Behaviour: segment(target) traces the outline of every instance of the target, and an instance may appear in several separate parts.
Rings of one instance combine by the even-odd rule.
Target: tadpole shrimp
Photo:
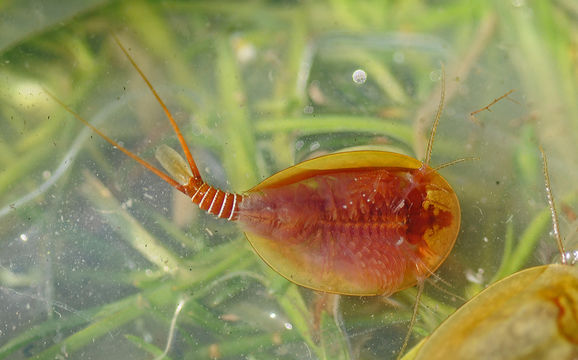
[[[185,156],[186,161],[174,150],[165,145],[157,150],[157,158],[167,172],[162,171],[111,139],[54,96],[48,94],[71,114],[105,140],[188,197],[203,210],[221,219],[236,222],[245,233],[256,253],[275,271],[292,282],[304,287],[327,293],[361,296],[388,295],[418,284],[435,272],[453,248],[460,228],[460,206],[454,190],[438,172],[439,168],[429,167],[435,134],[443,110],[445,77],[442,77],[442,92],[429,139],[424,161],[400,154],[382,151],[356,151],[326,155],[299,163],[273,175],[246,192],[238,193],[223,191],[205,182],[178,126],[171,113],[149,80],[117,38],[116,42],[162,107],[177,136]]]
[[[559,232],[558,217],[551,188],[546,156],[541,147],[546,193],[552,219],[552,233],[556,241],[560,257],[560,264],[551,264],[533,267],[518,272],[490,286],[473,298],[442,323],[434,332],[419,345],[405,356],[403,360],[418,359],[490,359],[494,360],[533,359],[578,359],[578,267],[570,262],[576,261],[576,252],[567,252]]]

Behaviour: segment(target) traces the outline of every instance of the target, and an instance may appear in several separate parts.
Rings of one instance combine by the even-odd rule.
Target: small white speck
[[[343,210],[344,209],[347,209],[347,205],[342,205]]]
[[[304,145],[305,144],[303,140],[298,140],[295,145],[296,150],[301,150]]]
[[[314,151],[320,148],[321,146],[319,142],[316,141],[314,142],[310,145],[310,151]]]
[[[404,207],[405,203],[405,200],[401,200],[393,210],[394,213],[400,210]]]
[[[393,61],[399,64],[403,63],[405,61],[405,57],[404,53],[400,52],[401,51],[396,51],[393,55]]]
[[[121,206],[124,209],[131,208],[133,204],[132,199],[128,199],[128,200],[122,203]]]
[[[483,242],[488,243],[489,241],[488,237],[484,237],[483,240]]]
[[[28,236],[27,235],[23,233],[24,234],[20,234],[20,239],[24,242],[26,242],[28,240]]]
[[[571,251],[567,251],[564,253],[564,257],[566,261],[566,263],[573,265],[577,263],[578,263],[578,250],[575,250]]]
[[[147,332],[146,332],[143,337],[143,340],[147,343],[152,343],[154,339],[152,335],[153,334],[151,334]]]
[[[404,237],[400,237],[396,243],[396,244],[394,245],[399,246],[404,243],[404,239],[405,241]]]
[[[292,324],[287,322],[285,323],[284,324],[285,328],[288,330],[292,330],[293,328]]]
[[[484,283],[484,269],[480,268],[478,268],[476,273],[475,273],[471,270],[470,269],[466,270],[465,275],[467,280],[473,283],[480,284]]]
[[[269,316],[272,320],[273,319],[277,318],[277,314],[273,312],[269,314]]]

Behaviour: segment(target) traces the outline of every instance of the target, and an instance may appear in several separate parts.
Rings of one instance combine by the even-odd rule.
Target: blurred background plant
[[[118,35],[176,115],[208,181],[227,190],[243,191],[275,172],[310,157],[334,151],[371,148],[402,152],[421,158],[440,94],[441,63],[447,71],[446,104],[433,152],[433,165],[471,156],[481,158],[441,170],[460,198],[463,213],[462,228],[456,247],[437,274],[443,281],[428,281],[412,343],[431,332],[454,309],[491,282],[530,265],[553,262],[556,250],[547,235],[550,228],[537,144],[542,143],[549,156],[553,187],[560,201],[569,250],[575,249],[578,122],[578,9],[573,1],[337,1],[46,1],[32,0],[0,4],[0,301],[0,359],[109,358],[238,359],[378,359],[395,357],[406,331],[415,294],[413,288],[386,299],[343,297],[330,303],[319,319],[318,295],[287,282],[260,261],[236,227],[199,212],[186,199],[88,131],[42,92],[47,88],[106,133],[148,160],[161,143],[176,147],[177,142],[157,103],[114,43],[112,34]],[[513,88],[515,92],[485,112],[470,114]]]

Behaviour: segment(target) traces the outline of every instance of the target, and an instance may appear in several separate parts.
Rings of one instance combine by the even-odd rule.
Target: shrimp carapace
[[[273,175],[246,193],[239,207],[238,220],[255,250],[272,268],[297,284],[327,292],[356,295],[374,295],[389,294],[414,285],[418,280],[427,278],[444,260],[452,248],[459,230],[460,214],[457,197],[447,182],[430,167],[410,157],[394,153],[375,151],[362,151],[332,154],[306,161]]]

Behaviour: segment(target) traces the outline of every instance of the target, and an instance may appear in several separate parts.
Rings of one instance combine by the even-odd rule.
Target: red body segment
[[[356,295],[389,294],[410,286],[430,275],[443,261],[453,246],[459,229],[460,213],[457,198],[449,185],[437,172],[418,161],[403,155],[384,152],[366,151],[330,155],[305,162],[276,174],[245,194],[238,210],[238,220],[257,253],[275,270],[297,284],[322,291]],[[388,166],[391,162],[398,166]]]

